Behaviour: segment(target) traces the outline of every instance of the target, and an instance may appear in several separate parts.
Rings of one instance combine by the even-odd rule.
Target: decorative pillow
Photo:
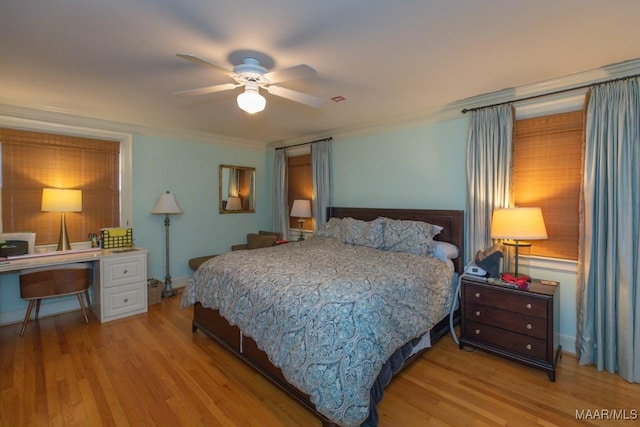
[[[459,256],[459,251],[458,247],[450,243],[446,242],[434,241],[433,244],[433,256],[443,261],[455,259]]]
[[[247,234],[247,249],[256,249],[273,246],[277,240],[277,236],[273,235],[269,235]]]
[[[331,237],[339,239],[342,241],[342,230],[341,232],[342,220],[339,218],[330,218],[329,221],[320,227],[315,234],[316,236],[327,237]]]
[[[381,248],[384,242],[383,234],[384,230],[384,223],[381,218],[371,221],[365,221],[353,219],[354,218],[343,218],[341,225],[342,241],[349,244],[372,247],[377,249]]]
[[[405,220],[395,220],[388,218],[379,218],[384,220],[384,243],[382,249],[394,252],[401,252],[410,253],[418,255],[431,255],[433,252],[433,237],[441,232],[442,227],[419,221]]]
[[[258,235],[272,235],[276,237],[276,240],[280,240],[282,237],[282,233],[278,232],[274,232],[270,231],[260,230],[258,233]]]

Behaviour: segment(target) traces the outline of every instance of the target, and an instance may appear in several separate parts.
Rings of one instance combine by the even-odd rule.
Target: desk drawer
[[[144,282],[105,289],[103,302],[104,306],[104,312],[105,318],[124,317],[124,315],[130,315],[136,312],[142,312],[146,311],[146,282]]]
[[[547,319],[547,299],[537,297],[530,294],[524,294],[490,285],[481,286],[483,285],[466,284],[464,296],[466,305],[475,304],[479,304],[489,306],[508,311],[519,313],[544,319]]]
[[[107,288],[126,284],[146,281],[146,265],[144,255],[138,256],[116,257],[113,259],[107,259],[103,261],[104,276],[103,287]]]

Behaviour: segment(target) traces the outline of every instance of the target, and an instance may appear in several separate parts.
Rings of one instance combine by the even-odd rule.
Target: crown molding
[[[157,137],[185,140],[196,142],[220,145],[227,145],[246,148],[264,150],[266,149],[264,142],[235,138],[231,138],[219,135],[207,133],[175,129],[150,128],[146,126],[131,123],[127,123],[84,117],[64,111],[46,107],[37,108],[4,104],[0,103],[0,116],[36,122],[41,122],[107,131],[108,132],[126,133]]]
[[[284,147],[306,141],[325,137],[331,135],[335,141],[353,138],[410,127],[421,126],[433,123],[446,121],[463,117],[462,110],[475,108],[507,102],[517,103],[519,99],[548,94],[550,96],[534,100],[521,101],[516,107],[517,118],[531,117],[552,111],[556,113],[575,110],[581,108],[586,90],[579,87],[622,77],[640,74],[640,58],[606,66],[600,68],[514,88],[509,88],[456,101],[441,108],[415,115],[392,119],[387,121],[340,129],[308,135],[303,138],[273,142],[267,145],[271,147]],[[552,94],[557,91],[572,91],[567,93],[557,94]]]

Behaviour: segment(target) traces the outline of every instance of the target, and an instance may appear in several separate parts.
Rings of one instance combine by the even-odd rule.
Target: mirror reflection
[[[251,167],[228,165],[220,165],[219,170],[219,213],[240,213],[255,212],[255,168]]]

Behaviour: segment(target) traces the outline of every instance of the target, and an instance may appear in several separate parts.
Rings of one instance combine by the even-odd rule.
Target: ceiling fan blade
[[[317,72],[309,66],[304,64],[299,65],[279,70],[275,70],[265,74],[263,76],[273,83],[276,83],[290,80],[312,78],[317,76]]]
[[[199,57],[195,55],[187,53],[178,53],[177,56],[181,58],[197,64],[204,65],[214,69],[225,74],[229,75],[233,75],[233,71],[219,66],[214,64]]]
[[[319,108],[324,104],[324,100],[318,97],[310,95],[282,87],[273,85],[272,85],[267,88],[267,91],[271,94],[285,98],[290,100],[308,105],[314,107]]]
[[[173,95],[186,97],[191,96],[195,96],[213,93],[230,90],[231,90],[243,85],[239,84],[235,84],[229,83],[228,84],[224,84],[209,86],[193,89],[174,92]]]

